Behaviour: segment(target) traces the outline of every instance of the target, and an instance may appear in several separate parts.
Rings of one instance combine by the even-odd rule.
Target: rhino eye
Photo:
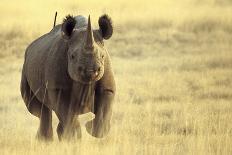
[[[78,68],[79,73],[80,72],[84,69],[80,66]]]
[[[104,55],[101,56],[103,60],[104,56]]]
[[[71,58],[72,60],[75,59],[75,55],[73,54],[71,54]]]

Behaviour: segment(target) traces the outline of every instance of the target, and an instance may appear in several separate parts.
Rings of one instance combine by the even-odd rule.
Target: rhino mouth
[[[80,78],[82,79],[78,81],[85,84],[90,84],[97,81],[98,80],[96,80],[89,78]]]
[[[99,76],[97,76],[93,78],[94,77],[90,77],[86,76],[88,77],[84,76],[75,76],[75,78],[73,78],[73,80],[84,84],[91,84],[101,79],[101,77]]]
[[[70,77],[73,81],[75,81],[85,84],[90,84],[95,82],[99,80],[103,77],[104,71],[103,67],[98,70],[76,70],[72,69],[72,67],[69,68],[68,69],[68,73]]]

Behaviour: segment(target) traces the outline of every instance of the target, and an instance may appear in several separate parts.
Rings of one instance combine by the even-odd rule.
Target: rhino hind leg
[[[43,104],[39,101],[31,90],[28,84],[26,77],[22,74],[21,83],[21,94],[24,101],[29,112],[35,116],[39,118],[40,118],[41,111],[42,105]]]
[[[53,135],[52,130],[52,111],[49,109],[39,101],[31,90],[28,84],[26,77],[22,73],[21,84],[21,94],[24,101],[29,112],[39,118],[40,118],[40,126],[37,134],[37,138],[42,139],[52,139]]]
[[[40,140],[52,140],[53,138],[52,120],[52,110],[51,110],[44,105],[43,104],[41,111],[40,124],[37,134],[37,138]]]

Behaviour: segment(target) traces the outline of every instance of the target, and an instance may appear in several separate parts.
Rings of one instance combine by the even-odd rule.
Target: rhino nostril
[[[96,78],[99,74],[101,69],[100,68],[99,66],[96,71],[95,69],[94,75]]]
[[[97,72],[100,72],[101,68],[100,70],[100,67],[98,67]]]

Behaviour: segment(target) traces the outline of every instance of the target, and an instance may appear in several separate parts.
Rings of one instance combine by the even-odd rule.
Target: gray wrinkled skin
[[[111,115],[112,115],[112,105],[115,92],[115,83],[110,58],[108,52],[104,47],[103,41],[104,37],[99,30],[93,30],[89,21],[84,16],[77,16],[73,18],[77,21],[70,37],[67,37],[62,30],[62,25],[57,25],[53,30],[37,39],[28,46],[25,53],[25,58],[23,66],[21,84],[21,93],[24,101],[30,113],[40,118],[40,126],[38,130],[37,137],[40,139],[51,140],[53,136],[52,129],[52,111],[54,111],[59,119],[59,123],[57,128],[57,132],[59,139],[67,138],[69,139],[75,136],[80,137],[80,131],[79,124],[74,122],[74,115],[81,114],[91,111],[95,114],[95,119],[91,122],[87,124],[87,131],[92,135],[96,137],[102,137],[109,132]],[[90,44],[91,40],[87,41],[92,32],[92,43]]]

